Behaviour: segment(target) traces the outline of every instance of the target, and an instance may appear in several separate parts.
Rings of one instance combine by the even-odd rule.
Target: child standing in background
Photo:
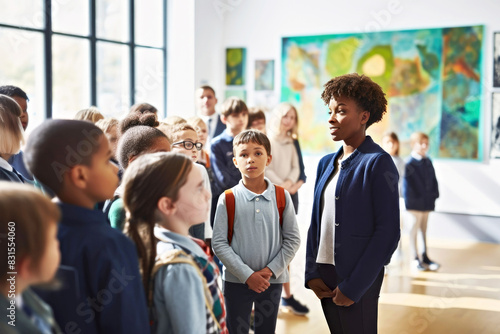
[[[25,133],[29,123],[28,104],[29,99],[26,93],[20,88],[15,86],[9,85],[0,86],[0,94],[6,95],[12,98],[18,103],[22,110],[22,114],[20,118],[23,129]],[[16,154],[11,156],[11,157],[8,161],[11,166],[15,168],[17,172],[18,172],[30,181],[34,181],[33,177],[26,168],[23,159],[23,154],[22,150]]]
[[[208,131],[207,126],[203,120],[199,116],[195,116],[187,119],[188,124],[189,124],[196,130],[198,137],[198,141],[202,143],[203,147],[198,153],[198,158],[197,163],[201,164],[207,168],[207,170],[211,168],[210,165],[210,160],[208,152],[206,151],[207,145],[207,139]]]
[[[421,132],[415,132],[410,137],[412,152],[406,163],[402,189],[410,224],[412,225],[410,233],[410,248],[415,259],[414,263],[417,269],[422,271],[427,270],[435,271],[439,269],[440,265],[430,260],[427,254],[427,242],[426,235],[429,212],[434,210],[436,200],[439,196],[438,184],[432,162],[427,156],[427,152],[429,147],[429,136]],[[419,231],[421,233],[423,242],[423,249],[421,254],[418,253],[417,244],[417,235]]]
[[[172,149],[170,143],[166,135],[158,129],[150,126],[137,125],[127,130],[122,136],[119,141],[118,148],[118,159],[122,170],[125,170],[131,162],[141,155],[148,153],[163,152],[168,152]],[[107,201],[103,211],[108,217],[112,227],[122,231],[126,220],[126,214],[122,198],[123,192],[123,187],[121,183],[114,193],[113,199]]]
[[[32,132],[25,149],[25,160],[27,166],[34,176],[47,186],[57,195],[62,215],[58,231],[61,253],[61,264],[57,277],[62,283],[62,288],[56,291],[48,291],[39,294],[53,309],[57,321],[64,332],[101,333],[148,333],[150,329],[145,296],[141,284],[137,254],[133,243],[121,232],[110,227],[103,213],[94,209],[96,204],[112,197],[118,184],[117,167],[110,162],[111,152],[108,141],[103,132],[91,122],[59,119],[46,121]]]
[[[59,244],[57,238],[57,223],[61,217],[58,207],[45,196],[31,186],[22,184],[2,181],[0,185],[0,252],[1,256],[0,265],[0,307],[2,311],[1,324],[2,333],[8,332],[9,328],[15,333],[25,334],[62,333],[55,321],[51,308],[45,303],[30,289],[31,285],[48,282],[53,279],[60,261]],[[21,207],[29,208],[29,210],[20,210]],[[14,276],[6,273],[17,272]]]
[[[258,130],[264,133],[266,133],[266,118],[265,113],[262,109],[255,107],[249,109],[249,112],[247,129],[251,129]]]
[[[273,148],[273,160],[266,172],[266,176],[274,183],[283,187],[289,191],[294,206],[295,214],[297,214],[299,205],[298,196],[298,189],[306,182],[305,170],[298,140],[298,114],[296,109],[289,103],[283,102],[276,107],[273,111],[273,125],[270,130],[271,134],[271,144]],[[291,291],[290,282],[283,283],[284,296],[281,301],[282,306],[290,310],[297,315],[306,315],[309,311],[308,307],[296,300]]]
[[[265,170],[271,161],[271,147],[267,136],[259,131],[247,130],[234,137],[234,164],[241,173],[242,179],[239,184],[231,189],[234,196],[234,207],[227,200],[227,195],[219,197],[214,227],[213,244],[215,253],[224,265],[223,275],[224,295],[226,301],[228,329],[230,333],[249,333],[251,307],[255,302],[255,333],[274,333],[278,314],[282,284],[289,281],[288,266],[300,246],[300,235],[290,196],[285,190],[281,189],[285,198],[285,205],[279,211],[277,196],[278,189],[264,176]],[[229,220],[234,222],[232,232],[229,235]],[[229,216],[229,207],[233,207],[233,216]]]
[[[212,193],[212,204],[211,219],[212,225],[219,195],[227,189],[229,189],[237,184],[241,178],[241,174],[235,166],[233,162],[233,141],[234,137],[247,128],[248,118],[248,109],[244,101],[235,97],[230,97],[223,103],[222,108],[221,120],[226,126],[226,130],[212,140],[210,148],[210,157],[212,169],[214,173],[215,187],[217,191]]]
[[[140,260],[144,287],[153,310],[153,324],[152,333],[226,333],[224,301],[217,283],[218,269],[209,256],[207,247],[188,236],[188,229],[206,218],[210,205],[210,193],[204,186],[204,181],[199,169],[194,167],[194,163],[187,156],[171,153],[155,153],[141,156],[128,167],[124,176],[124,202],[129,215],[127,233],[135,243]],[[174,264],[172,258],[179,260]]]
[[[22,112],[21,108],[15,100],[5,95],[0,95],[0,167],[0,180],[24,183],[30,182],[11,166],[8,162],[9,159],[20,151],[21,143],[24,143],[24,133],[20,119]]]
[[[271,144],[273,148],[273,160],[266,171],[266,176],[275,184],[282,186],[290,192],[296,213],[298,209],[298,196],[297,192],[304,182],[303,180],[299,180],[300,172],[299,156],[296,148],[294,142],[297,137],[298,122],[297,119],[298,115],[296,109],[290,104],[285,102],[278,105],[273,111],[273,116],[272,125],[269,130]]]

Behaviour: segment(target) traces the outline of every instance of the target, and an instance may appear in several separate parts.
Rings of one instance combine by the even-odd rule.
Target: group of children
[[[6,236],[14,235],[15,257],[2,260],[1,304],[12,305],[12,323],[2,322],[2,333],[28,328],[30,333],[145,333],[149,332],[224,333],[249,332],[253,304],[255,308],[253,326],[256,333],[270,333],[275,329],[283,284],[289,281],[288,266],[299,247],[300,237],[295,215],[297,208],[292,198],[305,180],[299,181],[303,168],[296,150],[290,164],[291,178],[286,177],[276,186],[266,176],[266,169],[272,163],[271,142],[265,133],[247,128],[248,110],[242,99],[230,98],[222,106],[221,120],[227,129],[211,140],[209,153],[203,150],[203,133],[209,129],[200,117],[165,125],[157,121],[157,111],[150,107],[135,106],[121,122],[96,116],[98,110],[91,108],[78,113],[79,120],[49,119],[33,130],[22,153],[22,163],[34,181],[30,181],[6,161],[18,154],[23,137],[21,118],[23,111],[12,98],[0,94],[0,127],[2,134],[0,169],[2,175],[0,183],[1,233]],[[285,143],[294,147],[292,132],[298,113],[293,109],[292,121],[282,131],[291,139]],[[224,291],[218,286],[219,268],[213,259],[214,252],[223,265]],[[38,218],[25,217],[18,207],[29,204],[29,214]],[[0,243],[8,255],[11,245],[3,239]],[[227,205],[227,188],[232,190],[232,205]],[[15,289],[9,283],[7,273],[14,273]],[[33,185],[54,195],[53,202]]]
[[[300,246],[300,236],[295,215],[298,209],[298,190],[306,180],[297,134],[298,112],[292,105],[283,102],[274,111],[267,127],[263,110],[249,109],[241,99],[229,98],[222,105],[220,116],[214,113],[217,100],[211,87],[203,86],[197,92],[201,117],[158,122],[157,109],[146,103],[133,106],[129,114],[121,121],[99,117],[97,109],[91,108],[80,111],[77,120],[49,120],[33,130],[23,152],[18,153],[28,124],[26,94],[20,89],[7,89],[16,94],[13,98],[0,94],[0,171],[1,245],[3,253],[0,304],[9,312],[0,325],[3,332],[58,333],[184,333],[247,333],[251,325],[252,308],[255,307],[253,326],[256,333],[274,333],[280,303],[298,314],[307,314],[308,308],[296,301],[290,291],[288,266]],[[434,209],[434,201],[438,197],[437,184],[432,164],[426,156],[428,137],[420,133],[412,136],[412,157],[406,165],[397,160],[399,142],[392,137],[392,154],[403,178],[402,191],[408,211],[416,220],[411,235],[418,268],[436,270],[439,265],[428,258],[425,240],[428,212]],[[416,252],[416,236],[418,229],[424,233],[424,251]],[[220,273],[219,260],[222,264],[223,290],[217,284]],[[43,193],[56,197],[56,205]],[[40,283],[50,283],[43,287],[29,288]],[[30,210],[15,210],[28,204]],[[422,193],[431,194],[422,201]]]

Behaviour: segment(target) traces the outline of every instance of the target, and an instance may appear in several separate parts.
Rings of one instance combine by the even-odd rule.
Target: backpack
[[[196,271],[203,283],[205,300],[205,308],[208,312],[207,317],[207,333],[226,333],[226,330],[223,330],[217,318],[212,309],[211,305],[213,301],[212,294],[207,285],[207,281],[203,273],[198,264],[191,255],[180,249],[174,249],[158,256],[152,270],[152,282],[156,274],[161,267],[176,264],[190,264]],[[151,284],[148,294],[148,299],[151,304],[149,306],[152,320],[151,323],[153,329],[158,316],[152,306],[154,288],[154,284]]]
[[[229,245],[231,245],[234,229],[235,204],[235,196],[231,189],[229,189],[224,192],[225,193],[226,205],[228,220],[228,241]],[[279,214],[279,218],[280,228],[283,224],[283,214],[286,204],[285,189],[280,186],[274,185],[275,187],[276,198],[276,202]]]

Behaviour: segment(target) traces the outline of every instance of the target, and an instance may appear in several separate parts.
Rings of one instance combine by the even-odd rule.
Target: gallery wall
[[[488,228],[487,224],[500,224],[500,159],[489,159],[491,115],[492,72],[493,68],[493,31],[500,31],[500,21],[498,17],[500,2],[488,0],[466,1],[436,1],[424,0],[419,2],[398,0],[380,1],[362,1],[358,0],[344,1],[254,0],[195,0],[195,85],[208,83],[214,86],[221,102],[225,89],[225,47],[245,47],[247,54],[245,87],[248,105],[262,104],[272,106],[280,100],[281,62],[281,37],[417,29],[477,25],[485,25],[482,88],[484,98],[482,119],[483,127],[482,161],[472,161],[441,159],[433,159],[440,184],[441,196],[437,203],[436,212],[467,215],[468,224],[474,224],[474,216],[481,217],[482,228]],[[275,89],[269,92],[254,92],[254,60],[275,59]]]

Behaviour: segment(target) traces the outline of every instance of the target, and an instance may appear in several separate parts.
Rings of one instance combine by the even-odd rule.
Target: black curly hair
[[[120,121],[119,126],[120,134],[122,135],[128,130],[136,126],[144,126],[157,127],[159,124],[156,114],[148,112],[144,113],[138,112],[130,112],[124,119]]]
[[[359,107],[364,111],[368,111],[370,114],[369,120],[366,124],[366,129],[372,124],[380,121],[387,110],[387,101],[381,87],[367,76],[355,73],[351,73],[333,78],[324,85],[325,89],[320,96],[327,106],[332,98],[345,97],[354,100]]]

